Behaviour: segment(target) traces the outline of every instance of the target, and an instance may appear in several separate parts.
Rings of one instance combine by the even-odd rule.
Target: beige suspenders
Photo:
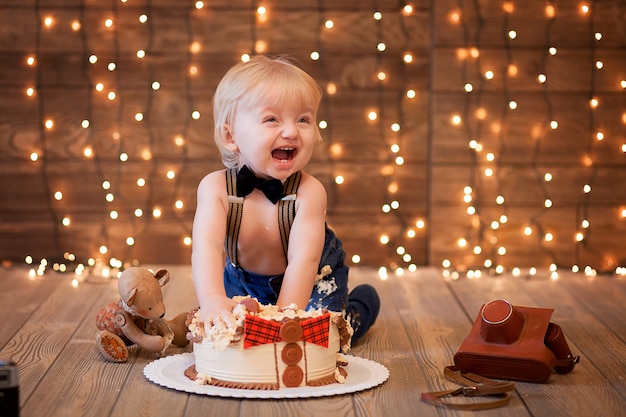
[[[226,169],[226,181],[229,205],[227,219],[227,231],[225,239],[225,245],[227,256],[234,265],[238,265],[237,254],[237,241],[242,218],[244,197],[238,197],[236,190],[236,182],[237,168]],[[291,226],[295,217],[295,206],[296,194],[301,178],[301,172],[299,171],[290,176],[283,185],[285,196],[278,203],[278,221],[282,244],[285,257],[287,257],[289,235]]]
[[[283,185],[285,195],[278,203],[278,222],[285,259],[287,257],[289,236],[292,223],[295,217],[295,210],[296,194],[301,178],[301,171],[297,171],[288,178]]]
[[[237,254],[237,242],[243,211],[243,197],[238,197],[236,193],[236,176],[237,170],[233,168],[226,170],[226,181],[228,197],[228,202],[227,227],[225,241],[225,245],[226,253],[230,260],[234,265],[238,265]]]

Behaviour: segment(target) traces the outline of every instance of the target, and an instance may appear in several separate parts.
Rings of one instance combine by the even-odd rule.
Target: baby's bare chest
[[[267,201],[257,201],[257,199],[246,199],[244,205],[243,213],[239,235],[239,246],[241,250],[243,247],[256,246],[265,247],[266,250],[271,250],[275,247],[282,251],[282,244],[280,238],[278,212],[277,206],[272,204]]]
[[[284,272],[286,261],[279,230],[278,221],[278,211],[276,206],[269,204],[249,204],[245,202],[237,246],[239,264],[245,269],[259,274],[274,275]]]

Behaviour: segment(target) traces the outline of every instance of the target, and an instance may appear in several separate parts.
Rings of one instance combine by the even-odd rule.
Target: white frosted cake
[[[247,297],[234,297],[239,303],[233,311],[237,323],[228,329],[218,328],[207,322],[200,322],[195,311],[188,321],[189,332],[188,337],[193,343],[195,362],[185,373],[198,384],[208,384],[225,387],[249,389],[279,389],[291,387],[328,385],[336,382],[343,383],[347,374],[343,368],[348,362],[341,353],[349,352],[352,329],[341,313],[318,310],[303,311],[291,306],[282,310],[275,306],[258,304],[255,299]]]

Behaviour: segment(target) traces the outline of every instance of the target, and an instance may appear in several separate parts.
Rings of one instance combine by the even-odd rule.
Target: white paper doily
[[[359,357],[347,356],[348,364],[345,368],[348,373],[345,383],[341,384],[337,383],[318,387],[307,387],[285,388],[278,390],[256,390],[227,388],[208,385],[197,385],[184,375],[184,371],[196,361],[193,353],[184,353],[165,357],[154,361],[145,366],[144,374],[148,380],[165,387],[185,392],[213,396],[239,398],[268,398],[272,399],[281,398],[304,398],[330,396],[357,392],[371,388],[381,384],[389,378],[389,372],[386,367],[376,362]]]

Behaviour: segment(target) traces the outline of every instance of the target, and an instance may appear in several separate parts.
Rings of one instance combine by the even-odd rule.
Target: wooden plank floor
[[[380,291],[383,308],[376,324],[365,338],[353,347],[352,353],[384,364],[390,371],[390,379],[379,387],[355,394],[315,399],[279,400],[244,400],[217,398],[179,392],[160,387],[144,379],[143,369],[154,357],[135,351],[129,363],[115,364],[104,361],[95,349],[95,313],[102,306],[118,298],[114,280],[82,279],[72,286],[73,275],[49,273],[42,278],[30,279],[25,268],[0,269],[0,312],[3,316],[0,331],[0,357],[13,359],[19,364],[21,417],[132,416],[172,417],[219,416],[423,416],[626,416],[626,278],[601,276],[588,278],[570,273],[561,273],[557,281],[541,275],[530,278],[517,278],[510,275],[455,280],[444,279],[438,270],[428,268],[381,281],[374,270],[354,267],[351,272],[352,285],[363,282],[373,283]],[[443,377],[442,368],[452,363],[452,357],[468,332],[481,304],[495,298],[505,298],[517,305],[555,308],[553,320],[562,326],[574,353],[581,355],[581,363],[568,375],[553,374],[546,384],[518,383],[510,405],[503,409],[463,412],[439,408],[420,402],[420,392],[455,387]],[[171,281],[164,289],[169,317],[194,307],[196,303],[189,266],[170,266]],[[171,355],[182,351],[172,348]]]

